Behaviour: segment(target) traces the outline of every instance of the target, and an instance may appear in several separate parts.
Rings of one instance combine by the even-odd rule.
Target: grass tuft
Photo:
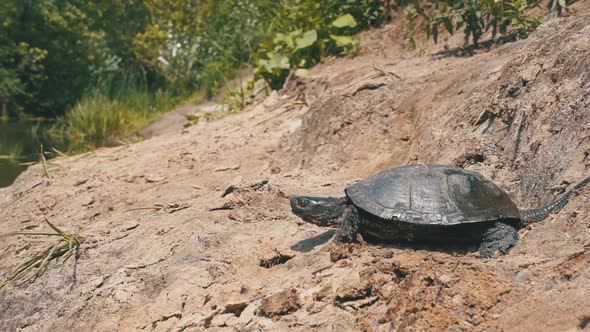
[[[0,285],[0,290],[12,283],[14,283],[18,286],[28,282],[33,282],[46,271],[49,262],[60,257],[64,257],[64,262],[75,253],[77,257],[81,245],[87,240],[87,238],[76,234],[63,231],[54,225],[45,217],[45,220],[51,229],[51,231],[18,231],[4,236],[16,235],[37,236],[56,236],[60,238],[44,252],[21,264],[10,276],[7,280]]]
[[[112,98],[99,93],[91,94],[85,97],[62,117],[58,118],[56,124],[50,129],[49,133],[55,145],[63,147],[66,152],[79,152],[93,149],[98,147],[113,146],[119,145],[122,139],[133,137],[136,131],[146,126],[148,122],[154,119],[160,114],[173,108],[176,99],[166,94],[160,93],[153,94],[145,91],[131,89],[128,93]]]
[[[44,153],[43,145],[41,145],[40,148],[39,157],[39,161],[41,164],[43,168],[44,174],[48,179],[52,178],[52,176],[50,174],[49,168],[47,160],[45,156],[45,151]]]

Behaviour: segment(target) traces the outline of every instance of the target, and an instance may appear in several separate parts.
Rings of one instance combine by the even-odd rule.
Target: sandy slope
[[[55,161],[63,167],[46,180],[39,165],[32,167],[10,187],[0,190],[0,215],[3,231],[44,228],[43,214],[60,227],[92,237],[83,247],[74,279],[72,261],[51,263],[47,272],[34,283],[0,292],[0,330],[50,330],[74,328],[85,331],[137,330],[172,331],[383,330],[572,330],[588,328],[590,317],[590,189],[585,190],[558,214],[522,233],[523,238],[508,256],[481,260],[473,248],[446,249],[375,245],[334,246],[329,240],[333,232],[302,223],[289,212],[288,195],[304,193],[340,195],[346,185],[390,166],[412,163],[449,163],[481,172],[506,189],[523,208],[546,203],[572,183],[588,175],[590,139],[590,16],[579,15],[546,23],[529,39],[470,57],[457,57],[451,52],[417,58],[399,49],[399,25],[367,33],[363,54],[353,59],[333,59],[313,69],[309,78],[290,81],[285,89],[245,112],[124,147],[105,149]],[[43,244],[4,237],[0,247],[0,268],[3,277],[29,256],[44,249]],[[124,211],[156,204],[171,205],[165,211]],[[389,74],[380,76],[373,66],[384,68]]]

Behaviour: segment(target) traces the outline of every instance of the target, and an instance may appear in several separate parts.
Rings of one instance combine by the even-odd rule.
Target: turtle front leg
[[[482,239],[483,241],[480,248],[480,255],[487,258],[494,257],[496,250],[503,254],[507,254],[512,247],[518,242],[518,230],[512,225],[502,222],[494,222],[489,228],[484,231]]]
[[[337,230],[335,239],[339,242],[352,242],[356,239],[356,235],[358,231],[358,227],[360,220],[358,211],[354,205],[350,205],[349,209],[344,216],[342,222],[341,227]]]

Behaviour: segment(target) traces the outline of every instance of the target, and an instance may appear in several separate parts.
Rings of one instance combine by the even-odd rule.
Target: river
[[[47,123],[31,120],[8,120],[0,118],[0,187],[5,187],[11,185],[19,174],[28,168],[20,164],[38,160],[38,154],[40,147],[45,141],[42,137],[41,133],[48,127]]]

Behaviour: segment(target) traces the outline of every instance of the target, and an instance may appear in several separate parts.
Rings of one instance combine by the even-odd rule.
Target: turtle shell
[[[346,194],[355,206],[369,213],[384,219],[401,221],[416,224],[454,225],[455,224],[491,221],[505,218],[520,219],[519,210],[508,194],[493,183],[478,173],[448,166],[434,165],[410,165],[389,169],[346,188]]]

